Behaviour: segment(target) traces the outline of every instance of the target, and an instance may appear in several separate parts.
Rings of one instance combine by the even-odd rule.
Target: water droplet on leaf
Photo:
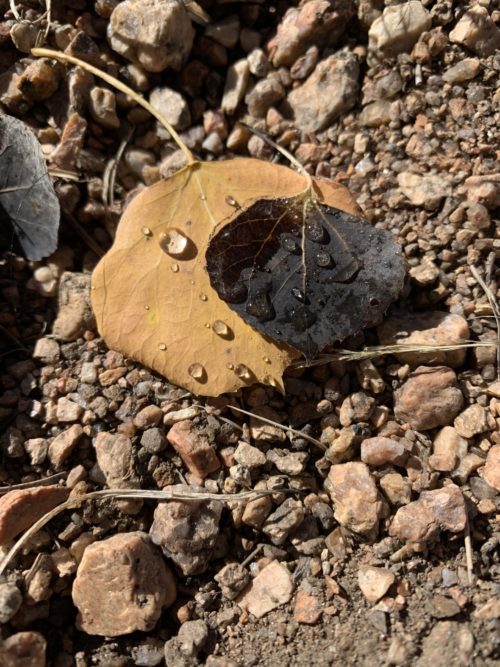
[[[229,328],[226,324],[226,323],[221,320],[215,320],[212,325],[213,332],[222,337],[227,336],[229,332]]]
[[[305,306],[303,306],[295,310],[291,315],[290,320],[295,329],[300,332],[305,332],[309,328],[316,322],[317,318],[315,314],[311,310]]]
[[[307,300],[307,298],[303,291],[299,288],[295,287],[291,289],[291,293],[293,297],[302,303],[305,303]]]
[[[285,236],[282,240],[282,244],[283,248],[289,252],[295,252],[298,248],[299,247],[297,241],[293,238],[289,236]]]
[[[168,348],[167,347],[165,343],[159,343],[158,348],[160,349],[158,350],[164,351]]]
[[[206,301],[209,299],[205,293],[200,293],[199,296],[200,300],[205,302]]]
[[[318,221],[314,219],[310,219],[305,223],[304,230],[305,236],[310,240],[314,242],[319,243],[323,241],[325,236],[325,229]]]
[[[179,270],[179,265],[175,263],[173,265],[172,263],[171,270],[175,273],[177,273]]]
[[[245,309],[248,314],[253,316],[260,322],[269,321],[275,317],[275,311],[267,293],[268,292],[260,292],[249,298],[246,304]]]
[[[182,257],[186,252],[188,250],[189,242],[188,238],[179,230],[175,228],[168,228],[159,234],[159,244],[161,249],[169,255],[173,257]]]
[[[225,202],[229,205],[235,208],[239,209],[240,207],[240,205],[238,203],[232,196],[228,195],[225,199]]]
[[[202,365],[198,363],[193,363],[195,364],[190,365],[188,369],[188,372],[191,377],[197,380],[199,380],[203,377],[205,373],[205,369]]]
[[[251,377],[251,373],[247,366],[243,364],[238,364],[234,370],[235,373],[240,379],[245,380],[249,380]]]
[[[327,268],[331,266],[332,264],[332,259],[330,255],[330,254],[325,251],[319,251],[316,255],[316,262],[319,267],[323,268]]]
[[[146,237],[149,238],[151,238],[153,234],[153,233],[149,227],[145,226],[144,225],[141,229],[142,234]]]

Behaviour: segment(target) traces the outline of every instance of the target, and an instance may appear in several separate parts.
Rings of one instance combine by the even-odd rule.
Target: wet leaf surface
[[[405,264],[400,248],[390,232],[372,227],[354,216],[327,205],[282,198],[257,201],[220,229],[211,240],[206,255],[211,284],[221,298],[250,325],[267,335],[301,350],[309,360],[328,345],[343,339],[367,326],[380,321],[389,304],[400,294],[405,274]]]
[[[60,213],[59,202],[50,179],[40,145],[32,131],[21,120],[2,114],[0,118],[0,205],[13,228],[24,253],[29,260],[37,261],[56,251]]]
[[[211,285],[206,268],[205,254],[211,237],[222,221],[229,221],[261,197],[271,197],[278,193],[285,198],[296,196],[305,189],[304,178],[289,168],[252,159],[240,159],[199,164],[178,171],[173,177],[143,190],[130,204],[121,219],[113,246],[96,268],[93,275],[92,302],[99,330],[108,345],[154,369],[176,384],[200,395],[217,395],[259,382],[282,388],[282,372],[301,355],[296,349],[259,331],[248,323],[218,295]],[[319,180],[314,182],[321,198],[329,204],[353,213],[359,212],[355,203],[345,187],[331,181]]]

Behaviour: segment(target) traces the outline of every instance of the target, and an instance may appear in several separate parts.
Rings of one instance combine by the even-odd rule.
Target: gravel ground
[[[233,667],[299,665],[493,666],[500,661],[500,429],[500,387],[494,301],[498,296],[500,178],[498,136],[500,95],[500,7],[496,1],[309,0],[297,3],[149,0],[52,3],[50,28],[45,36],[44,7],[36,2],[16,4],[21,21],[0,1],[0,110],[20,118],[35,131],[52,172],[63,211],[59,247],[53,256],[36,264],[23,259],[10,236],[0,262],[1,448],[0,547],[4,555],[20,533],[68,497],[76,503],[31,537],[0,578],[0,664],[10,667],[181,666]],[[283,396],[271,387],[248,386],[235,395],[205,400],[175,386],[106,345],[98,335],[89,303],[90,273],[110,244],[128,195],[176,172],[184,157],[160,126],[139,105],[81,69],[28,55],[35,43],[74,55],[121,78],[161,110],[195,154],[206,161],[245,155],[286,163],[274,149],[244,125],[253,126],[293,153],[311,174],[347,185],[370,223],[393,231],[409,264],[405,289],[382,323],[343,342],[346,348],[402,343],[443,345],[476,340],[477,348],[402,353],[361,361],[338,361],[288,372]],[[178,495],[171,501],[102,498],[78,502],[78,496],[110,487],[169,491]],[[251,499],[219,501],[210,494],[250,493]],[[109,186],[109,168],[117,170],[114,186]],[[183,501],[186,491],[206,496]],[[260,416],[282,425],[283,429],[260,421]]]

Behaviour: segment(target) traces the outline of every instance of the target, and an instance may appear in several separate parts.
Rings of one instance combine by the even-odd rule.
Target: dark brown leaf
[[[389,305],[398,295],[402,287],[406,268],[400,249],[390,232],[372,227],[358,218],[326,205],[297,199],[260,199],[235,217],[211,239],[206,254],[207,268],[212,286],[224,301],[254,328],[276,340],[284,342],[302,351],[310,360],[325,347],[379,321]]]

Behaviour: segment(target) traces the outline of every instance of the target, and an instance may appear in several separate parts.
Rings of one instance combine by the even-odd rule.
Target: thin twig
[[[497,350],[496,354],[497,358],[497,379],[500,380],[500,307],[494,295],[479,273],[474,265],[470,266],[472,275],[483,289],[490,305],[492,309],[496,324],[497,330]]]
[[[474,582],[473,569],[473,556],[469,521],[468,514],[466,511],[466,521],[464,541],[465,550],[466,558],[466,566],[467,572],[468,584],[472,586]]]

